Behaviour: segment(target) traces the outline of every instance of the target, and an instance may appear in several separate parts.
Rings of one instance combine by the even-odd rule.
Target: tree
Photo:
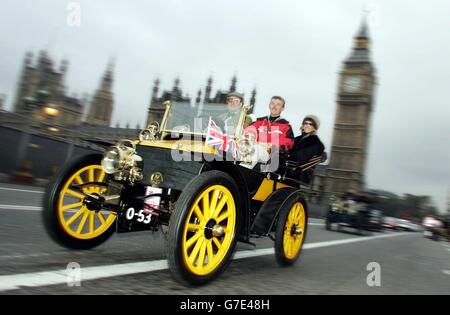
[[[432,204],[430,196],[418,196],[410,194],[405,194],[401,197],[385,197],[377,196],[374,206],[382,210],[385,216],[401,217],[401,218],[417,220],[422,220],[422,218],[428,215],[437,215],[438,213],[437,208]]]

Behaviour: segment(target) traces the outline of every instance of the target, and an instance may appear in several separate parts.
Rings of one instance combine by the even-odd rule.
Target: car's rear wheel
[[[97,154],[82,156],[62,170],[57,178],[47,189],[43,206],[43,222],[46,229],[51,238],[59,244],[69,248],[80,249],[89,249],[99,245],[105,241],[114,233],[115,229],[116,214],[111,212],[94,211],[87,208],[84,202],[86,194],[99,195],[106,193],[107,187],[101,183],[105,180],[105,174],[100,164],[101,160],[101,155]]]
[[[230,262],[236,244],[240,221],[240,198],[239,191],[235,182],[228,174],[220,171],[209,171],[199,175],[190,182],[183,191],[178,200],[169,222],[167,247],[166,245],[169,268],[177,279],[196,285],[206,283],[222,273]]]
[[[280,210],[276,229],[275,240],[275,254],[277,262],[282,266],[288,266],[293,264],[298,258],[301,252],[306,235],[307,229],[308,215],[306,203],[300,196],[294,195],[284,202]]]

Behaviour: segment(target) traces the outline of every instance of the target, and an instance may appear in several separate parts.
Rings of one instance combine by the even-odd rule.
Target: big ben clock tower
[[[376,82],[375,69],[370,59],[370,40],[368,34],[368,29],[366,21],[363,22],[354,40],[354,45],[350,55],[343,63],[343,67],[338,80],[338,86],[337,103],[332,144],[330,152],[330,161],[327,171],[325,189],[328,194],[339,195],[351,187],[359,190],[364,188],[366,163],[367,157],[371,115],[374,107],[374,89]]]

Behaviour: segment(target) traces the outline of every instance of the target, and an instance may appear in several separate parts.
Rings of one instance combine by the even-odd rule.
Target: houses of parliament
[[[317,168],[313,182],[313,188],[318,191],[322,191],[325,198],[330,195],[343,193],[349,187],[360,189],[364,188],[371,119],[374,107],[374,98],[376,82],[376,72],[370,56],[370,39],[367,23],[363,20],[354,37],[354,43],[347,58],[344,59],[337,83],[336,105],[332,144],[330,148],[326,148],[329,158],[328,164]],[[114,108],[113,86],[114,80],[114,64],[110,61],[99,81],[99,85],[90,101],[85,97],[79,98],[67,95],[65,79],[68,69],[68,63],[65,59],[57,66],[47,53],[42,50],[33,63],[33,56],[30,52],[26,54],[20,74],[13,110],[17,114],[36,117],[50,124],[82,131],[111,141],[126,137],[137,136],[140,128],[123,128],[111,126],[111,119]],[[207,78],[205,88],[199,89],[194,100],[183,93],[179,78],[175,79],[171,90],[161,90],[159,78],[154,81],[147,112],[147,122],[160,121],[164,111],[163,102],[169,100],[179,103],[190,104],[197,107],[206,104],[226,103],[226,94],[237,90],[237,77],[233,76],[228,90],[219,90],[213,95],[213,77]],[[256,98],[256,90],[246,97],[246,101],[255,106]]]
[[[97,89],[89,103],[86,94],[80,98],[67,95],[65,79],[68,69],[68,60],[62,60],[58,67],[45,51],[41,51],[33,63],[33,53],[27,52],[24,59],[14,103],[13,111],[20,114],[29,115],[42,119],[54,125],[75,128],[82,126],[93,131],[95,127],[102,128],[111,128],[111,121],[114,108],[113,86],[114,66],[112,62],[108,64]],[[176,78],[172,89],[160,92],[160,79],[155,79],[148,111],[147,122],[160,121],[164,111],[163,102],[168,100],[179,103],[191,103],[190,97],[185,96],[180,86],[180,79]],[[194,103],[195,107],[205,104],[226,104],[226,95],[237,90],[237,77],[233,75],[229,90],[219,90],[212,96],[213,77],[207,79],[205,90],[199,89]],[[251,105],[255,105],[256,91],[254,88],[249,101]]]

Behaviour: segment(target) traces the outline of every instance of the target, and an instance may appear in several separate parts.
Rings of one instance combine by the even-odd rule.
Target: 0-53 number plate
[[[150,230],[153,225],[153,220],[155,220],[155,214],[152,210],[142,209],[136,209],[133,207],[129,207],[124,213],[120,213],[118,217],[117,226],[117,232],[120,233],[137,231]]]
[[[142,209],[140,205],[139,207],[130,206],[123,212],[119,214],[117,224],[117,232],[121,233],[128,232],[138,231],[149,230],[154,226],[154,221],[160,206],[162,189],[155,187],[146,187],[146,196],[150,196],[145,199],[144,204],[144,209]]]
[[[149,212],[151,211],[140,209],[142,210],[136,211],[133,207],[129,207],[131,208],[128,208],[125,214],[126,219],[130,221],[135,220],[139,223],[148,224],[151,222],[152,217],[152,213]]]

